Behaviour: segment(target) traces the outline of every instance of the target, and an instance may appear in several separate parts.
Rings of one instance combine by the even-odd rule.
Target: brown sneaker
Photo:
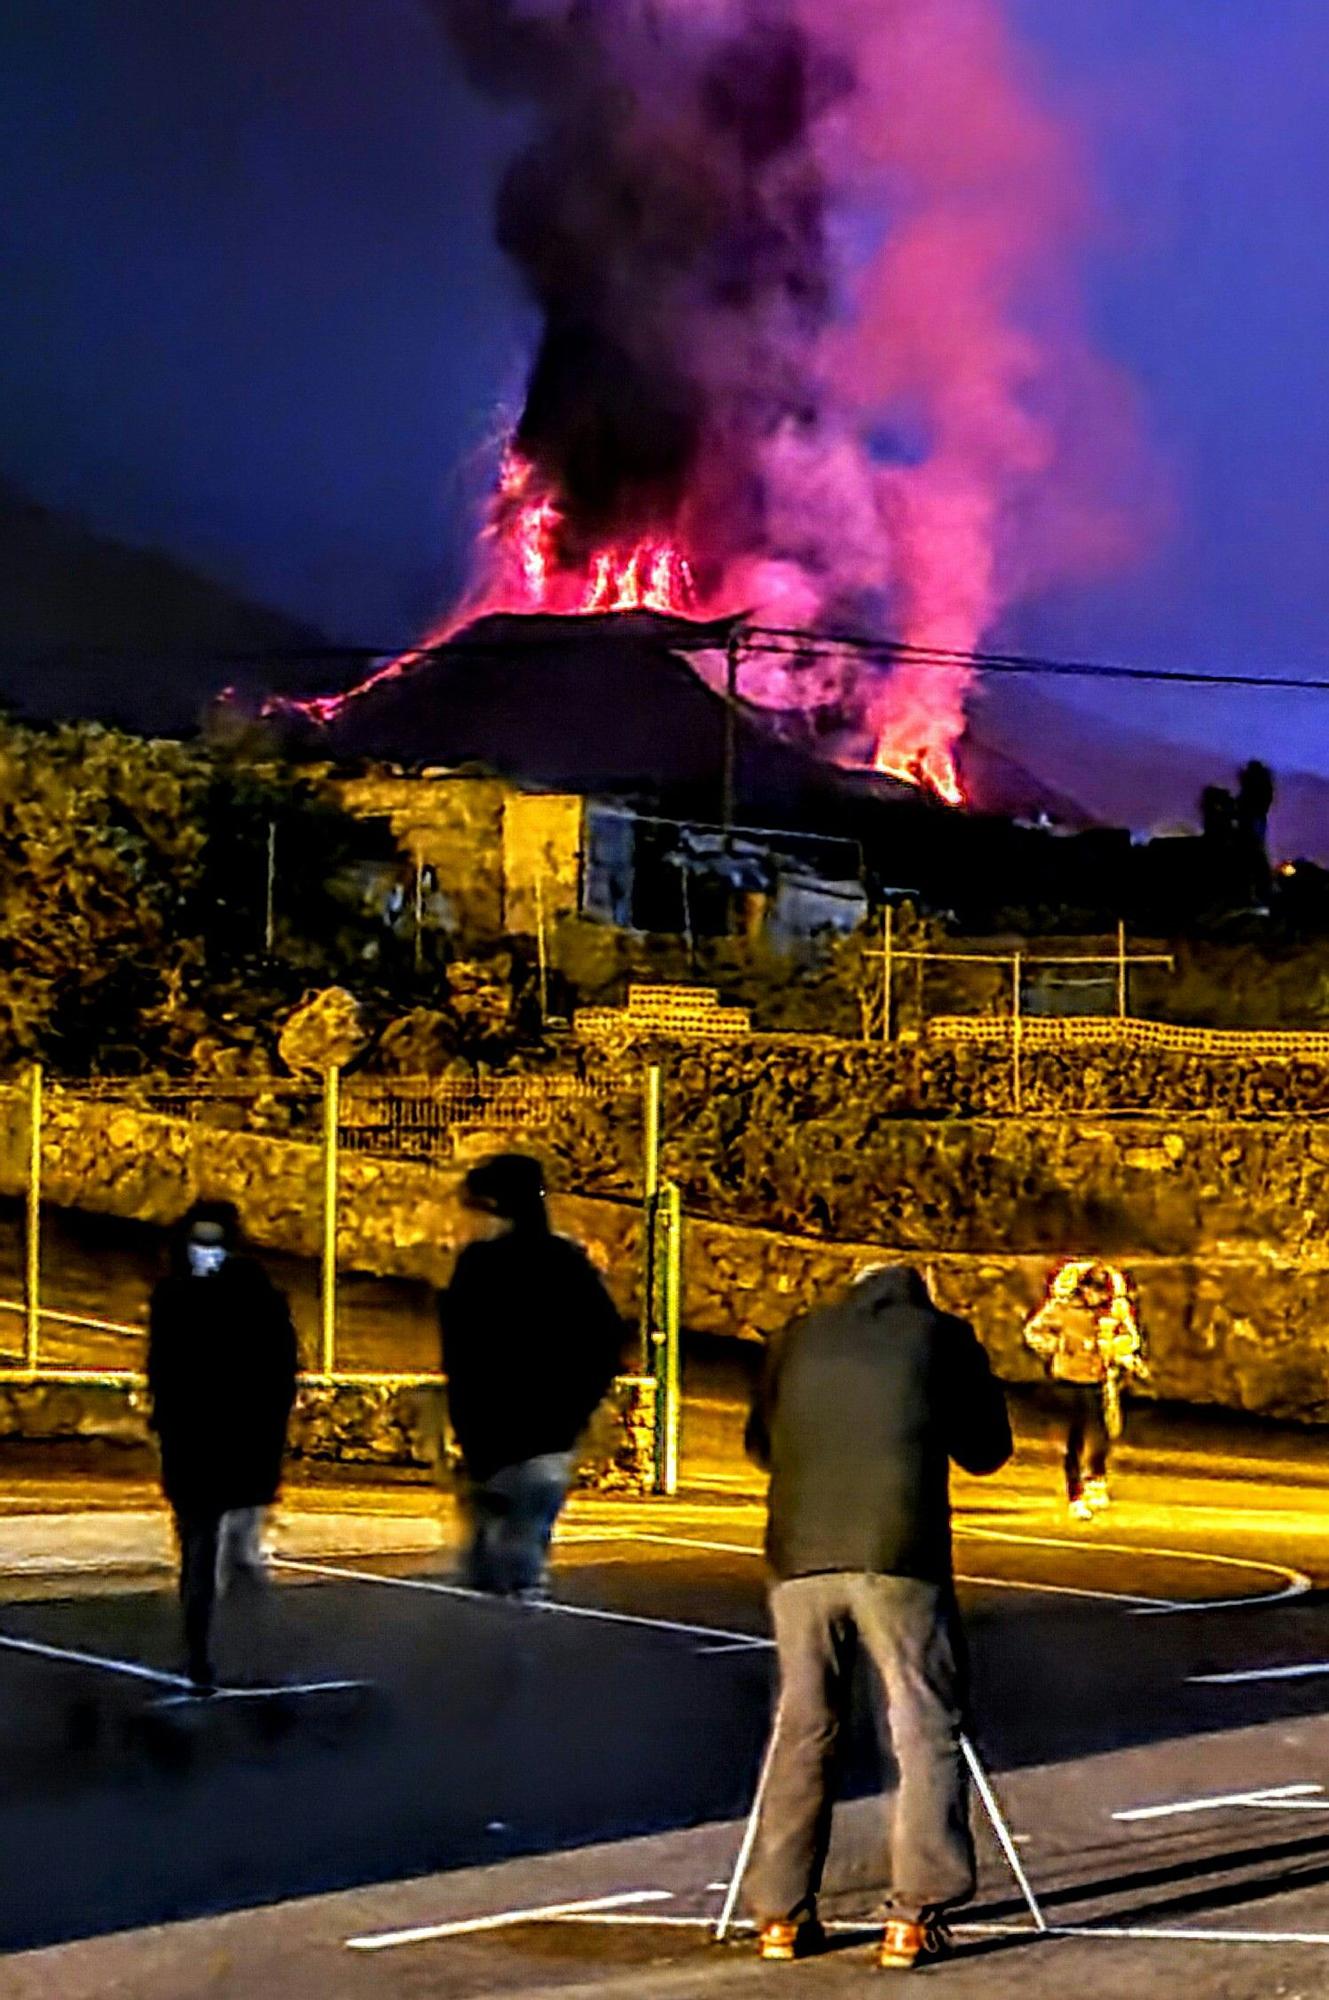
[[[821,1948],[825,1938],[822,1927],[815,1919],[796,1920],[775,1920],[762,1925],[759,1935],[759,1952],[762,1959],[775,1962],[787,1962],[802,1958]]]
[[[885,1927],[878,1959],[879,1966],[884,1969],[913,1970],[920,1957],[938,1954],[945,1949],[946,1935],[936,1924],[895,1918],[888,1921]]]

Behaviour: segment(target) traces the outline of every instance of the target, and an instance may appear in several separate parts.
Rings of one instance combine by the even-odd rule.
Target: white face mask
[[[191,1276],[202,1277],[215,1275],[221,1270],[226,1260],[227,1252],[224,1245],[213,1245],[188,1242],[187,1255]]]

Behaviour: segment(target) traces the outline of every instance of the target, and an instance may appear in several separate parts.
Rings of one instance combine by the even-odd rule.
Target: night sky
[[[500,410],[519,397],[531,319],[490,237],[491,190],[512,138],[499,113],[467,91],[422,0],[10,0],[0,14],[0,216],[8,306],[0,336],[0,477],[120,538],[164,548],[240,590],[358,644],[404,644],[456,588]],[[1329,13],[1326,0],[1009,0],[1051,101],[1073,120],[1094,168],[1103,220],[1086,269],[1099,343],[1131,370],[1177,492],[1176,527],[1151,563],[1106,587],[1025,608],[1000,636],[1027,649],[1160,666],[1329,670]],[[1160,730],[1329,770],[1329,697],[1151,696],[1147,719]]]

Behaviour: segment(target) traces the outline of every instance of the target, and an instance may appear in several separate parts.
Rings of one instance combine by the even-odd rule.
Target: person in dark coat
[[[209,1645],[223,1523],[227,1516],[248,1515],[271,1504],[279,1490],[289,1414],[296,1394],[297,1344],[287,1301],[256,1262],[240,1252],[238,1218],[232,1203],[200,1200],[183,1217],[174,1234],[170,1272],[152,1292],[147,1369],[152,1426],[159,1440],[163,1491],[174,1515],[180,1555],[180,1589],[189,1676],[203,1688],[215,1683]]]
[[[1002,1390],[970,1325],[935,1308],[921,1276],[909,1267],[865,1269],[841,1300],[796,1322],[771,1341],[746,1432],[749,1451],[770,1474],[767,1550],[781,1689],[748,1885],[765,1958],[795,1958],[820,1942],[816,1902],[829,1842],[837,1739],[846,1714],[855,1638],[883,1683],[899,1779],[892,1843],[892,1892],[880,1963],[906,1967],[944,1941],[938,1919],[973,1893],[974,1863],[961,1735],[967,1698],[964,1644],[953,1588],[949,1486],[951,1462],[974,1474],[994,1473],[1012,1453],[1012,1438]]]
[[[619,1369],[623,1324],[601,1279],[581,1247],[550,1230],[540,1163],[524,1155],[496,1156],[467,1174],[463,1196],[479,1235],[462,1250],[438,1303],[450,1423],[462,1461],[469,1534],[462,1570],[471,1587],[496,1594],[536,1594],[542,1589],[548,1545],[574,1475],[576,1443]]]

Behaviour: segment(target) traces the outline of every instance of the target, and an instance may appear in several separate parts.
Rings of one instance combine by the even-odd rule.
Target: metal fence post
[[[1023,1005],[1022,997],[1023,955],[1017,951],[1013,958],[1012,1025],[1012,1090],[1013,1110],[1018,1116],[1023,1110],[1022,1067]]]
[[[23,1367],[35,1374],[39,1364],[40,1310],[40,1222],[43,1102],[43,1075],[41,1063],[34,1063],[30,1071],[29,1088],[28,1150],[25,1225],[25,1326]]]
[[[663,1495],[675,1495],[678,1484],[681,1405],[681,1200],[678,1186],[668,1183],[653,1197],[651,1223],[654,1244],[652,1262],[655,1277],[652,1328],[657,1383],[654,1490]]]
[[[322,1143],[322,1226],[320,1289],[321,1320],[320,1373],[325,1377],[332,1376],[335,1368],[339,1092],[339,1070],[334,1064],[324,1072]]]
[[[1119,1019],[1125,1019],[1128,1011],[1128,975],[1126,937],[1126,926],[1124,920],[1119,920],[1117,932],[1117,1015]]]
[[[883,926],[883,986],[882,990],[883,1042],[889,1044],[893,1036],[893,970],[894,948],[894,909],[888,902],[885,907]]]
[[[549,970],[548,949],[542,878],[537,874],[534,885],[539,1003],[541,1029],[545,1027],[548,1019],[549,1003]]]
[[[661,1074],[659,1065],[651,1065],[645,1072],[643,1110],[643,1222],[640,1327],[642,1372],[653,1373],[655,1358],[652,1345],[654,1288],[654,1247],[653,1204],[659,1189],[660,1165]]]
[[[266,857],[264,919],[264,949],[268,957],[272,955],[275,937],[276,836],[278,827],[275,819],[270,819],[268,823]]]

